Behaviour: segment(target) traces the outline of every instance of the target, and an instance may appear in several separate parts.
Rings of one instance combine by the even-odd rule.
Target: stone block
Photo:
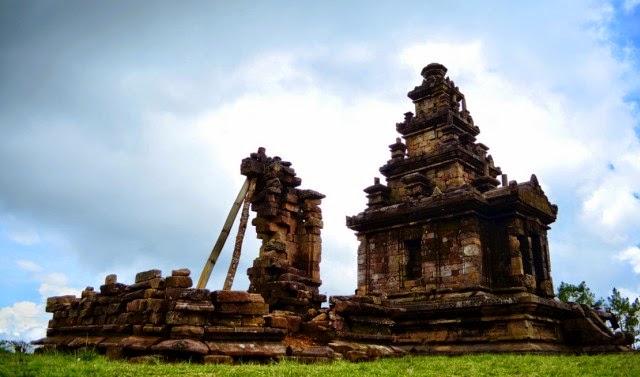
[[[235,357],[279,357],[286,356],[286,348],[283,344],[275,343],[245,342],[206,342],[212,354],[223,355]]]
[[[200,301],[211,301],[210,297],[211,293],[208,289],[200,289],[193,288],[184,290],[178,295],[181,300]]]
[[[251,296],[248,292],[242,291],[227,291],[220,290],[212,292],[212,298],[213,302],[222,303],[234,303],[251,302]]]
[[[152,313],[148,313],[148,318],[147,320],[149,324],[156,325],[163,325],[165,322],[165,312],[150,312]]]
[[[335,358],[335,353],[333,349],[329,347],[325,346],[318,346],[316,347],[310,347],[304,350],[300,354],[300,356],[313,357],[323,357],[332,359]]]
[[[268,314],[269,306],[263,303],[253,303],[219,303],[216,307],[216,312],[226,314],[256,315],[260,315],[260,316]]]
[[[127,303],[127,312],[137,312],[145,310],[145,303],[146,303],[144,299],[136,299]]]
[[[247,327],[263,327],[265,323],[264,318],[261,316],[243,316],[241,320],[241,322],[242,326]]]
[[[117,275],[115,274],[110,274],[105,277],[105,285],[112,285],[117,283]]]
[[[147,324],[142,327],[142,332],[144,335],[148,335],[155,336],[153,335],[162,336],[167,336],[169,333],[169,327],[165,325],[159,325],[159,326],[151,324]]]
[[[162,338],[158,337],[140,336],[129,336],[129,337],[122,339],[118,345],[119,346],[128,349],[140,351],[144,351],[148,350],[155,344],[161,341]]]
[[[299,331],[302,323],[302,318],[299,316],[292,315],[288,315],[287,317],[286,315],[287,325],[287,330],[290,332],[294,333]]]
[[[213,315],[210,322],[213,325],[231,327],[238,327],[242,326],[242,316],[238,315],[226,316],[219,316]]]
[[[179,299],[182,293],[188,290],[189,289],[183,288],[179,288],[169,287],[165,289],[165,298],[168,300],[175,300]]]
[[[198,339],[203,337],[204,333],[204,326],[198,326],[180,325],[178,326],[173,326],[170,331],[171,337],[175,339],[182,338],[196,338]]]
[[[208,325],[209,321],[209,316],[207,312],[189,312],[173,311],[169,311],[166,315],[166,323],[172,325],[184,325],[203,326]]]
[[[364,346],[356,343],[354,343],[343,341],[337,340],[339,341],[335,341],[328,343],[328,347],[330,347],[335,353],[339,353],[345,356],[347,352],[356,350],[360,350],[364,351]]]
[[[165,281],[166,287],[177,288],[190,288],[193,284],[191,277],[187,276],[170,276],[165,279]]]
[[[104,340],[106,338],[102,336],[85,336],[81,337],[76,337],[66,345],[71,348],[90,347],[94,347]]]
[[[146,306],[146,310],[150,312],[156,312],[160,313],[165,312],[168,310],[168,301],[167,301],[163,299],[152,298],[148,298],[150,299],[146,299],[147,303]]]
[[[191,272],[190,269],[186,268],[182,268],[180,269],[172,270],[171,276],[190,276]]]
[[[345,356],[346,359],[351,362],[364,362],[369,360],[369,358],[366,352],[364,351],[358,351],[354,350],[352,351],[348,351]]]
[[[164,299],[166,296],[165,290],[161,289],[155,289],[149,288],[151,289],[146,289],[144,292],[144,298]]]
[[[282,316],[267,315],[263,317],[265,321],[265,326],[269,327],[287,329],[288,327],[288,322],[286,317]]]
[[[161,271],[156,269],[152,269],[152,270],[145,271],[137,273],[135,279],[135,283],[139,283],[153,279],[159,278],[163,277]]]
[[[107,315],[117,314],[121,313],[125,311],[127,306],[126,303],[118,302],[120,303],[116,303],[110,304],[106,307],[105,311]]]
[[[197,354],[206,355],[209,353],[209,347],[203,342],[191,339],[173,339],[171,340],[165,340],[157,344],[152,346],[151,349],[155,351],[164,351],[186,353],[193,353]]]
[[[173,306],[173,310],[179,311],[196,312],[213,312],[215,309],[214,305],[208,301],[181,301],[174,302]]]
[[[146,280],[130,285],[125,288],[125,291],[131,292],[148,289],[150,288],[155,289],[165,289],[165,280],[162,278],[151,278],[153,279]]]

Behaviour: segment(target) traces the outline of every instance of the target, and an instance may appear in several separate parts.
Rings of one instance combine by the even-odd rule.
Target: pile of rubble
[[[97,293],[90,286],[83,291],[81,297],[71,296],[50,297],[47,301],[46,311],[53,314],[46,337],[35,343],[51,349],[72,351],[87,348],[95,349],[111,358],[143,359],[149,355],[165,359],[187,359],[209,363],[229,363],[252,360],[258,361],[292,359],[304,362],[325,362],[344,357],[356,361],[401,353],[401,351],[385,347],[376,347],[335,340],[334,321],[329,320],[329,309],[309,309],[305,315],[290,311],[277,310],[271,311],[261,295],[240,291],[213,291],[191,288],[192,282],[189,269],[173,270],[171,276],[163,278],[159,269],[137,273],[134,284],[128,285],[117,282],[115,275],[108,275]],[[301,343],[293,339],[306,339]]]

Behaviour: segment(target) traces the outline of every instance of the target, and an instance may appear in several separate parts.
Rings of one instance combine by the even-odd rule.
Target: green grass
[[[268,365],[247,364],[239,365],[207,365],[184,363],[131,364],[123,361],[113,361],[89,353],[74,355],[53,354],[23,355],[0,353],[0,376],[164,376],[332,376],[449,376],[613,376],[640,376],[640,353],[621,355],[569,356],[513,355],[475,355],[451,357],[443,356],[415,356],[364,363],[351,363],[344,361],[339,361],[329,364],[304,365],[289,361],[285,361]]]

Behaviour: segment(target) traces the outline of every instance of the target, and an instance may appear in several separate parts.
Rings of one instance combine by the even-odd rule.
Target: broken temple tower
[[[278,157],[267,157],[264,148],[260,148],[258,153],[253,153],[242,161],[241,173],[249,179],[256,179],[256,193],[252,200],[252,208],[256,213],[256,217],[253,221],[258,238],[262,240],[258,258],[254,260],[253,265],[248,271],[250,282],[249,292],[261,294],[272,310],[283,310],[304,314],[310,309],[320,309],[321,304],[326,301],[326,296],[319,294],[321,249],[321,229],[323,225],[320,205],[324,195],[312,190],[297,188],[301,183],[290,163]]]

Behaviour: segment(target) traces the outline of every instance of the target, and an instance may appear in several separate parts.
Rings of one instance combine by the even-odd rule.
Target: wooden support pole
[[[255,190],[256,182],[256,178],[251,178],[246,196],[244,200],[241,216],[231,261],[226,279],[224,283],[223,290],[231,290],[239,262],[244,236],[246,229],[249,216],[249,211],[251,199]]]
[[[204,266],[198,282],[196,288],[201,289],[205,288],[215,264],[223,248],[239,209],[241,204],[246,196],[249,186],[249,179],[246,179],[236,199],[233,204],[225,222],[222,230]]]

